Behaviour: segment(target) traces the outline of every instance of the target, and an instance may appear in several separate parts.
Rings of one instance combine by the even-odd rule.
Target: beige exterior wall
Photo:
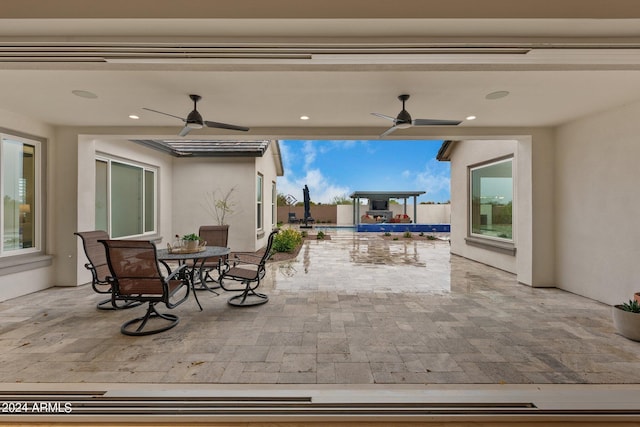
[[[86,135],[79,135],[73,131],[66,138],[76,139],[77,151],[77,202],[77,216],[75,221],[69,221],[65,226],[66,231],[63,236],[63,241],[68,240],[68,234],[75,244],[75,251],[71,252],[71,245],[60,242],[69,252],[65,260],[75,259],[75,278],[72,274],[73,269],[65,263],[61,268],[61,275],[60,286],[74,286],[91,281],[91,274],[83,267],[86,260],[80,239],[73,235],[74,230],[85,231],[95,229],[95,162],[96,156],[103,156],[153,167],[158,170],[158,233],[147,237],[157,241],[159,245],[170,242],[173,231],[172,227],[173,207],[171,200],[173,189],[173,170],[172,157],[159,151],[149,149],[129,141],[124,136]],[[71,204],[73,201],[64,201]]]
[[[451,252],[455,254],[481,262],[517,274],[516,256],[508,255],[491,251],[468,245],[465,240],[468,234],[469,222],[468,208],[469,204],[468,167],[480,163],[510,155],[514,155],[514,169],[516,169],[517,158],[516,160],[517,141],[469,140],[457,142],[452,156],[451,167]],[[514,218],[519,215],[517,200],[520,194],[514,194]],[[517,246],[518,230],[514,228],[514,240]]]
[[[561,127],[557,130],[556,165],[556,205],[557,283],[560,288],[610,304],[617,304],[630,299],[634,292],[640,291],[640,248],[638,226],[640,215],[640,200],[638,188],[640,181],[640,169],[637,162],[640,157],[640,121],[640,102],[582,119]]]
[[[463,140],[456,143],[451,156],[451,199],[452,203],[451,222],[451,252],[513,273],[521,283],[536,287],[546,287],[555,286],[555,230],[553,218],[554,212],[554,172],[553,131],[545,129],[536,129],[531,131],[531,136],[519,136],[512,139]],[[469,184],[468,167],[499,158],[513,155],[514,193],[514,212],[513,237],[516,253],[509,254],[469,244],[466,239],[469,233]]]
[[[451,217],[451,204],[418,204],[417,209],[417,222],[425,224],[449,224]],[[339,205],[337,208],[338,225],[353,225],[353,205]],[[391,204],[390,209],[394,215],[404,213],[404,206],[401,201],[400,204]],[[414,209],[413,204],[406,203],[406,212],[414,222]],[[361,216],[368,209],[368,205],[364,204],[360,207]]]
[[[56,171],[50,160],[56,157],[54,129],[36,119],[0,109],[0,127],[23,134],[27,134],[47,140],[46,147],[48,163],[44,190],[46,194],[46,209],[48,213],[46,225],[47,234],[46,239],[46,252],[54,256],[48,266],[28,269],[24,271],[7,274],[0,274],[0,301],[2,301],[47,288],[55,284],[55,262],[58,257],[55,256],[55,240],[52,236],[56,225],[56,218],[60,218],[55,211],[56,188],[53,184],[53,177]]]
[[[0,127],[20,133],[47,139],[46,188],[46,252],[52,261],[49,265],[11,274],[0,274],[0,301],[26,294],[53,286],[75,286],[90,282],[90,274],[84,267],[86,260],[80,240],[72,233],[95,228],[95,159],[98,154],[158,167],[158,234],[150,237],[162,245],[172,241],[173,234],[197,232],[199,225],[214,223],[201,203],[203,192],[219,183],[220,189],[235,185],[239,198],[237,211],[230,219],[230,246],[237,251],[255,251],[264,245],[273,222],[271,206],[272,197],[271,184],[277,180],[276,155],[272,145],[262,158],[179,159],[128,141],[132,135],[154,138],[176,131],[162,128],[53,128],[35,119],[0,110]],[[261,233],[245,224],[256,224],[256,175],[260,171],[264,176],[264,229]]]
[[[173,163],[174,173],[174,191],[172,196],[173,216],[172,228],[174,234],[197,233],[200,225],[217,225],[216,218],[207,206],[206,198],[213,193],[220,195],[234,188],[230,200],[235,206],[233,214],[227,214],[229,229],[229,246],[235,251],[254,251],[264,246],[273,223],[272,210],[272,184],[276,179],[276,171],[272,159],[273,148],[271,145],[262,158],[245,157],[233,158],[226,157],[222,158],[205,157],[201,158],[175,158]],[[264,176],[263,229],[257,230],[256,186],[258,172]]]
[[[253,177],[255,169],[253,158],[235,159],[197,158],[185,158],[183,159],[174,159],[174,182],[175,188],[180,190],[174,192],[172,197],[173,213],[172,225],[175,234],[183,235],[190,233],[198,233],[199,225],[217,225],[216,219],[210,212],[207,206],[208,193],[225,193],[235,187],[230,200],[236,205],[235,211],[232,215],[228,215],[229,233],[229,239],[228,243],[230,247],[251,247],[250,241],[253,234],[251,228],[246,224],[255,224],[253,212],[253,198],[255,194],[255,186]],[[244,227],[238,226],[245,223]]]

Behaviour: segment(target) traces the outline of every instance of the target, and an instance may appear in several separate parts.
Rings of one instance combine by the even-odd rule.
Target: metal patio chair
[[[228,259],[228,255],[206,258],[203,263],[200,272],[200,277],[201,287],[197,289],[206,289],[215,292],[212,290],[220,287],[218,281],[221,274],[229,268]],[[203,240],[207,242],[207,246],[227,247],[228,241],[228,235],[229,225],[204,225],[199,227],[199,237]],[[209,285],[210,282],[214,285]]]
[[[238,254],[229,269],[223,272],[219,279],[220,286],[226,291],[240,291],[241,293],[228,299],[228,304],[235,306],[250,306],[263,304],[267,302],[269,297],[265,294],[254,291],[259,287],[261,279],[264,278],[266,271],[266,263],[270,256],[274,238],[279,230],[275,229],[270,233],[265,251],[261,257],[250,254],[242,254],[243,259],[238,258]],[[236,281],[241,283],[245,287],[232,289],[225,286],[224,281],[228,279]],[[257,259],[253,262],[245,259],[245,257]]]
[[[190,284],[190,275],[184,273],[185,265],[180,266],[164,277],[160,271],[155,244],[149,241],[133,240],[100,240],[106,249],[107,260],[111,274],[108,280],[112,287],[112,301],[136,301],[148,304],[146,315],[125,322],[121,327],[121,333],[134,336],[149,335],[165,331],[174,327],[179,323],[179,317],[173,314],[159,313],[155,306],[159,303],[164,303],[168,309],[174,308],[188,299]],[[145,329],[147,325],[160,323],[155,325]]]
[[[108,233],[102,230],[96,230],[92,231],[77,232],[73,234],[80,236],[88,262],[83,265],[92,273],[92,287],[95,292],[101,294],[111,294],[112,289],[110,284],[107,279],[110,273],[107,261],[105,247],[98,241],[110,239]],[[97,303],[96,307],[101,310],[110,310],[131,308],[140,305],[140,302],[129,301],[119,305],[109,297]]]

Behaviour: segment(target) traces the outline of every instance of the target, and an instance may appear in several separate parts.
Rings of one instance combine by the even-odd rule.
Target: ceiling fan
[[[143,107],[143,109],[157,113],[177,118],[185,122],[185,125],[178,135],[180,136],[185,136],[193,129],[200,129],[204,126],[215,128],[227,129],[241,131],[249,131],[248,127],[210,121],[205,121],[197,110],[197,103],[201,98],[201,96],[192,94],[188,96],[193,101],[194,107],[192,111],[188,114],[186,119],[184,118],[167,113]]]
[[[398,95],[398,99],[402,102],[402,111],[395,117],[393,117],[378,113],[370,113],[373,115],[389,120],[393,122],[393,126],[380,135],[380,137],[386,136],[398,129],[403,129],[415,126],[455,126],[461,123],[461,121],[453,120],[422,119],[413,119],[405,108],[405,101],[409,99],[410,95],[406,94]]]

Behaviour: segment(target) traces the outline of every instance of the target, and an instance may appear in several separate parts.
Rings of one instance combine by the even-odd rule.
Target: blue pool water
[[[414,232],[450,232],[450,224],[431,224],[397,223],[378,223],[374,224],[359,224],[357,227],[357,231],[362,232],[407,232],[405,231]]]
[[[357,226],[324,226],[320,225],[313,227],[317,230],[349,230],[361,232],[403,232],[407,231],[412,232],[429,232],[446,233],[450,232],[450,224],[424,224],[402,223],[378,223],[374,224],[360,224]]]

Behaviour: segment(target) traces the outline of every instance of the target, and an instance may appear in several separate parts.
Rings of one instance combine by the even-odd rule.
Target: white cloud
[[[350,194],[351,190],[347,187],[335,185],[329,182],[319,169],[309,169],[303,177],[295,177],[292,181],[286,177],[279,177],[277,182],[278,188],[278,192],[285,195],[289,194],[295,197],[299,202],[303,200],[303,190],[304,184],[308,186],[311,200],[315,203],[329,203],[337,196],[342,196]]]
[[[444,202],[450,199],[450,173],[447,167],[436,160],[430,160],[425,166],[424,170],[416,174],[415,181],[419,188],[426,191],[426,200],[429,200],[439,202]]]
[[[315,160],[317,151],[316,146],[313,141],[308,140],[304,142],[303,152],[305,157],[304,159],[305,169],[310,168],[313,164]]]

